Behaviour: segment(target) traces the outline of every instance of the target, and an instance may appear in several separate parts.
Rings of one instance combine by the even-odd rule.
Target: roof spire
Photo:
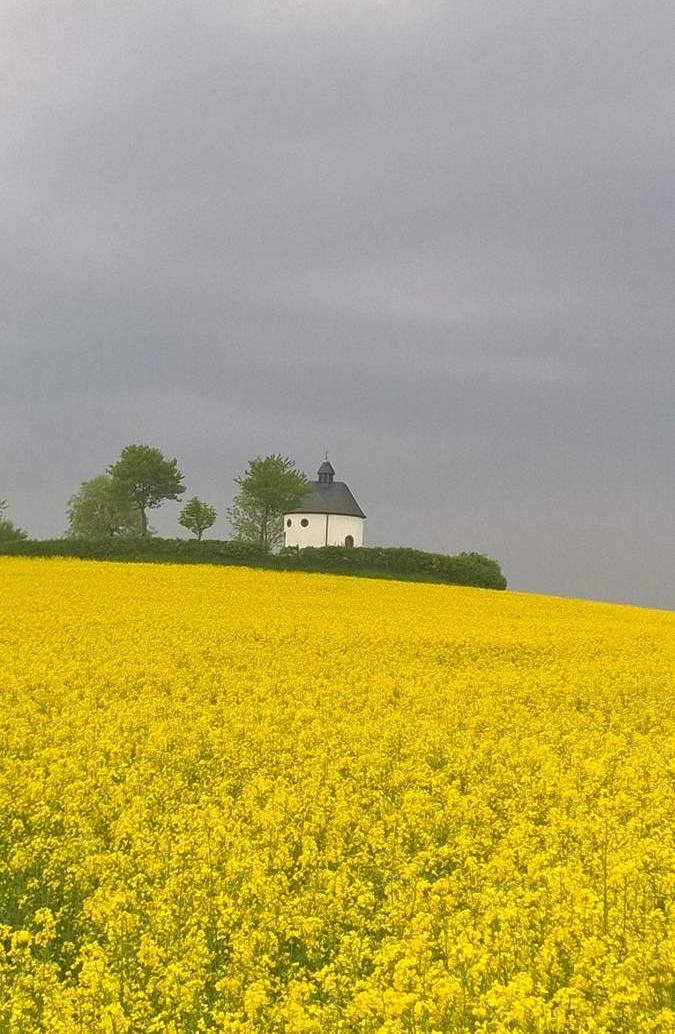
[[[318,480],[320,484],[332,484],[335,472],[328,458],[328,454],[326,450],[324,461],[319,468],[318,473]]]

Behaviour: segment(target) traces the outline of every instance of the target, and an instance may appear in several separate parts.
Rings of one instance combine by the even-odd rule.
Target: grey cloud
[[[672,40],[675,14],[668,4],[439,3],[333,2],[228,5],[58,0],[49,5],[15,0],[3,9],[6,78],[0,95],[2,212],[0,308],[0,493],[11,499],[13,518],[39,534],[60,532],[66,497],[131,440],[151,440],[182,461],[192,486],[225,510],[234,474],[257,452],[282,449],[310,469],[326,447],[368,512],[370,540],[452,549],[482,548],[502,559],[514,587],[672,606],[675,409],[672,274],[674,254]],[[155,522],[165,531],[176,529],[169,506]]]

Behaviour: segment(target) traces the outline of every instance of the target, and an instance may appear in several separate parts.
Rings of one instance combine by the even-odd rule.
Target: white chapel
[[[309,482],[310,491],[303,499],[297,508],[284,514],[285,546],[297,546],[301,548],[308,546],[319,547],[328,545],[335,546],[358,547],[363,545],[364,524],[366,517],[346,484],[334,480],[335,472],[327,457],[318,470],[318,480]]]

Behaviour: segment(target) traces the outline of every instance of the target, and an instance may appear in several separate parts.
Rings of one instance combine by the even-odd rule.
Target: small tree
[[[176,500],[185,490],[185,486],[182,482],[183,475],[178,468],[176,459],[166,460],[158,449],[143,444],[131,444],[123,449],[119,459],[116,463],[107,468],[107,472],[115,482],[124,486],[135,502],[140,512],[141,522],[141,535],[148,535],[147,509],[158,507],[164,500]]]
[[[82,483],[79,493],[71,497],[68,503],[67,512],[69,525],[67,533],[69,537],[86,538],[106,538],[116,536],[139,536],[144,533],[141,518],[141,512],[127,486],[108,475],[102,475]]]
[[[196,535],[198,540],[201,541],[203,532],[209,528],[214,524],[217,514],[216,510],[195,496],[187,502],[181,511],[178,520],[181,525]]]
[[[13,522],[3,515],[7,507],[7,503],[5,499],[0,499],[0,543],[27,539],[27,534],[22,530],[16,527]]]
[[[240,488],[227,514],[237,539],[257,543],[266,553],[280,545],[283,539],[282,513],[295,508],[309,491],[310,487],[304,474],[296,469],[294,461],[278,454],[251,460],[244,475],[234,479]]]

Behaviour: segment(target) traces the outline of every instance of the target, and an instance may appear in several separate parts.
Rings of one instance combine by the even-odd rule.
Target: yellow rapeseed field
[[[240,1034],[527,1032],[660,1034],[675,1029],[673,994],[673,709],[675,613],[442,586],[227,568],[0,558],[0,1030],[5,1034],[185,1034],[210,1030]]]

